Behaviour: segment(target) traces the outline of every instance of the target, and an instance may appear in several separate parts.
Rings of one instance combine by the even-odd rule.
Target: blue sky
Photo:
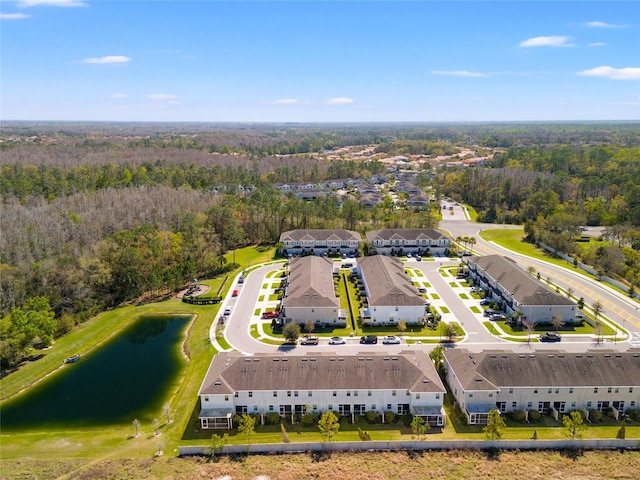
[[[640,120],[640,2],[590,1],[447,1],[374,2],[312,1],[198,1],[4,0],[0,2],[1,54],[1,120],[18,120],[331,122],[621,120]]]

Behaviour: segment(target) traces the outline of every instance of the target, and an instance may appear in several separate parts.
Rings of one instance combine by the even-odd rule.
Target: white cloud
[[[593,42],[588,44],[588,47],[603,47],[607,45],[606,43],[602,42]]]
[[[119,93],[115,93],[110,96],[110,98],[115,99],[124,99],[129,97],[125,94]]]
[[[88,58],[83,61],[84,63],[93,64],[112,64],[127,63],[131,61],[130,57],[122,56],[103,56],[105,57],[93,58]]]
[[[640,68],[635,67],[621,68],[615,68],[608,66],[601,66],[579,72],[577,72],[577,75],[584,76],[590,76],[606,78],[617,80],[640,80]]]
[[[327,100],[326,101],[327,104],[331,105],[335,105],[352,104],[355,102],[353,99],[346,97],[334,97],[336,98],[331,98]]]
[[[300,103],[298,99],[290,98],[286,98],[288,99],[279,99],[272,102],[273,104],[282,105],[287,105],[296,104]]]
[[[0,19],[5,20],[23,19],[31,17],[31,15],[24,14],[20,13],[0,13]]]
[[[590,28],[621,28],[625,26],[621,25],[611,24],[605,22],[599,21],[591,21],[593,22],[588,22],[583,25]]]
[[[82,7],[87,5],[84,1],[80,0],[20,0],[19,5],[26,8],[31,7],[43,5],[44,6],[67,7]]]
[[[524,48],[549,46],[552,47],[573,47],[575,44],[568,43],[571,39],[571,37],[563,36],[541,36],[530,38],[520,43],[519,46]]]
[[[454,76],[461,77],[488,77],[489,75],[483,73],[477,72],[472,72],[464,70],[450,71],[443,71],[437,70],[432,72],[432,73],[440,75]]]

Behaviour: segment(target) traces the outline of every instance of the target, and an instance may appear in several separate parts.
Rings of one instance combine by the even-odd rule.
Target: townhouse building
[[[358,251],[362,238],[357,232],[343,229],[297,229],[282,233],[280,237],[280,241],[283,245],[282,252],[288,255],[318,255],[338,253],[339,254],[354,254]]]
[[[464,349],[448,349],[444,355],[446,379],[457,404],[465,415],[469,424],[487,424],[489,411],[496,409],[502,413],[520,410],[526,412],[533,410],[558,417],[562,413],[579,410],[587,415],[593,409],[606,413],[611,411],[616,418],[627,409],[638,409],[640,402],[640,351],[567,353],[560,351],[529,353],[518,353],[502,351],[490,351],[474,353]]]
[[[281,315],[284,319],[284,323],[296,323],[304,326],[309,319],[319,326],[346,326],[347,313],[344,309],[340,309],[340,303],[335,291],[333,280],[334,263],[326,257],[306,256],[291,259],[289,263],[289,273],[281,304]]]
[[[541,324],[552,323],[554,315],[559,314],[565,323],[572,323],[576,321],[577,304],[570,299],[555,292],[536,278],[526,272],[511,259],[498,255],[490,255],[471,258],[468,262],[469,277],[479,286],[485,290],[487,296],[500,303],[509,315],[519,317],[519,321],[530,321]]]
[[[390,229],[374,230],[366,232],[366,240],[376,249],[377,253],[383,255],[412,253],[413,254],[425,254],[442,255],[450,248],[450,238],[434,229],[420,228],[418,229]]]
[[[426,352],[422,351],[407,351],[392,355],[378,352],[364,352],[344,356],[327,353],[299,355],[259,354],[249,357],[237,352],[221,352],[214,357],[199,391],[200,407],[199,419],[202,429],[232,429],[234,414],[258,414],[263,422],[268,413],[275,412],[283,417],[332,411],[341,416],[362,416],[368,411],[374,411],[382,415],[386,410],[399,414],[411,413],[422,417],[433,427],[442,427],[446,424],[443,406],[445,388]]]
[[[423,323],[426,311],[425,300],[419,293],[405,272],[402,262],[395,258],[381,255],[374,255],[358,259],[357,271],[364,285],[367,306],[361,310],[362,321],[364,325],[396,325],[400,320],[404,320],[408,324],[418,324]]]

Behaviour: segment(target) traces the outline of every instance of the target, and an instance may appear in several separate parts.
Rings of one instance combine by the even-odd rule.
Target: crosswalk
[[[636,347],[640,348],[640,332],[633,332],[629,343],[632,347]]]

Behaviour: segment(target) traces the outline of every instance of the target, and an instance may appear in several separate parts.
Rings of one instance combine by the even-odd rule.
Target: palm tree
[[[474,237],[469,237],[468,240],[470,247],[471,252],[473,249],[473,247],[476,243],[476,238]]]

